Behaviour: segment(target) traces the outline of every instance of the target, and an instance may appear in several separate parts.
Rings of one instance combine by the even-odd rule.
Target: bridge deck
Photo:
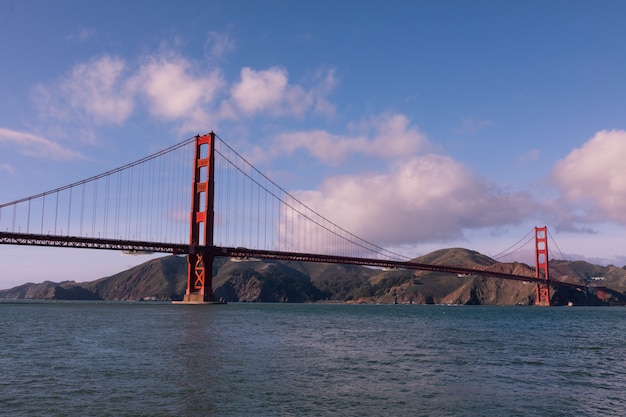
[[[260,258],[264,259],[324,263],[344,264],[386,268],[392,268],[431,271],[472,276],[479,276],[535,283],[546,283],[543,278],[524,276],[468,267],[430,264],[411,261],[402,261],[371,258],[362,258],[317,254],[261,250],[238,247],[202,246],[192,246],[185,244],[132,241],[69,236],[61,236],[0,232],[0,244],[98,249],[115,250],[133,253],[169,253],[175,255],[186,255],[192,253],[201,253],[208,250],[213,252],[214,256],[241,258]],[[553,285],[562,285],[577,288],[584,288],[584,285],[570,283],[551,279],[549,283]]]

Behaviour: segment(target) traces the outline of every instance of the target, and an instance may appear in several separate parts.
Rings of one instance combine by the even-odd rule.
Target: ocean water
[[[626,412],[626,308],[441,306],[403,305],[243,304],[188,306],[151,303],[4,303],[0,303],[0,415],[7,416],[623,416]]]

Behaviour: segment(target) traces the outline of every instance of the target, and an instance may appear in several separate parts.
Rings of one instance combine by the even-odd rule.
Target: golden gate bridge
[[[546,227],[537,227],[513,246],[497,255],[493,259],[521,261],[534,266],[535,276],[525,276],[459,266],[420,263],[354,235],[316,212],[258,170],[216,134],[212,132],[203,136],[198,135],[132,163],[68,185],[0,205],[0,244],[117,250],[129,253],[168,253],[188,256],[188,280],[184,303],[210,303],[215,301],[212,286],[212,267],[215,256],[235,258],[257,258],[360,265],[387,268],[399,268],[481,276],[536,283],[536,305],[550,305],[550,286],[565,285],[580,288],[584,286],[551,279],[547,262],[555,257],[548,250],[549,233]]]

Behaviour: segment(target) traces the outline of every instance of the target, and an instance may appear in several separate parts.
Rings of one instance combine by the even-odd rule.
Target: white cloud
[[[74,66],[71,71],[57,82],[46,86],[41,84],[33,87],[33,97],[40,110],[42,116],[57,119],[67,123],[76,123],[84,125],[120,124],[126,122],[133,112],[138,98],[144,97],[149,113],[161,120],[180,122],[192,130],[199,127],[206,128],[206,124],[209,119],[209,109],[216,99],[217,92],[223,87],[224,83],[218,70],[207,70],[201,65],[197,71],[190,61],[173,53],[145,56],[139,65],[131,66],[122,58],[105,55]]]
[[[335,82],[332,70],[314,87],[308,90],[299,85],[289,84],[287,72],[284,68],[275,67],[265,70],[257,71],[245,66],[241,71],[239,82],[231,87],[231,99],[227,106],[248,116],[262,112],[277,116],[302,116],[311,108],[318,112],[328,113],[334,109],[326,100],[326,96],[331,92]]]
[[[369,140],[365,137],[350,137],[339,135],[335,135],[322,130],[316,130],[314,131],[305,131],[285,133],[278,135],[275,139],[272,152],[274,156],[279,155],[289,155],[298,149],[303,148],[307,150],[311,155],[325,162],[333,164],[341,162],[350,154],[358,150],[365,149]]]
[[[359,124],[355,130],[359,130],[359,134],[351,136],[335,135],[322,130],[285,133],[278,135],[274,142],[272,151],[274,155],[284,154],[289,155],[298,149],[305,149],[313,156],[326,163],[336,164],[344,160],[351,154],[362,154],[387,159],[400,158],[413,155],[428,143],[425,135],[421,133],[417,127],[411,126],[407,116],[400,114],[383,114],[365,123]]]
[[[5,143],[11,144],[17,146],[19,150],[23,155],[41,158],[50,158],[60,160],[66,160],[78,158],[82,158],[81,154],[63,147],[57,143],[37,135],[8,129],[0,128],[0,144]]]
[[[586,212],[578,218],[607,220],[626,224],[626,131],[618,130],[608,131],[604,130],[599,132],[582,146],[572,151],[562,160],[557,163],[552,173],[552,177],[561,190],[561,195],[565,202],[584,208]]]
[[[241,70],[241,81],[233,87],[231,91],[232,97],[237,106],[246,114],[250,114],[264,109],[276,107],[282,103],[286,94],[287,86],[288,82],[286,70],[279,68],[273,68],[263,71],[255,71],[247,67]]]
[[[214,70],[203,73],[199,73],[193,70],[193,64],[185,58],[175,55],[163,55],[158,57],[152,56],[148,57],[140,68],[134,82],[138,90],[146,97],[151,114],[159,118],[167,120],[184,120],[203,116],[197,112],[205,113],[205,107],[213,102],[218,91],[223,87],[224,83],[218,70]]]
[[[326,179],[318,190],[296,192],[296,196],[304,203],[342,227],[358,236],[382,245],[397,245],[445,241],[462,238],[464,230],[487,228],[517,224],[535,210],[535,205],[527,195],[520,193],[508,193],[492,187],[477,179],[461,164],[445,156],[431,154],[412,158],[397,163],[389,173],[379,174],[349,175]]]
[[[124,122],[133,111],[133,93],[123,76],[127,65],[122,58],[105,55],[74,67],[70,75],[61,85],[61,92],[75,110],[82,110],[89,116],[93,117],[97,123],[112,123],[116,124]]]
[[[96,124],[119,124],[125,121],[133,111],[134,101],[134,93],[130,87],[125,76],[126,69],[126,62],[121,58],[105,55],[74,66],[68,75],[62,78],[58,84],[49,86],[39,85],[33,89],[35,100],[39,106],[42,115],[54,117],[65,121],[74,120],[88,120]]]
[[[224,79],[220,69],[187,58],[169,49],[164,49],[157,53],[144,56],[131,63],[120,57],[103,55],[75,65],[70,71],[55,82],[35,85],[32,89],[32,97],[39,109],[41,117],[62,121],[70,130],[101,125],[118,125],[126,122],[135,112],[137,104],[144,104],[148,113],[157,120],[176,123],[178,130],[197,132],[210,126],[214,129],[220,120],[233,119],[252,116],[259,113],[275,117],[302,117],[307,111],[328,115],[334,113],[334,106],[326,100],[336,84],[333,70],[315,73],[308,88],[289,83],[286,70],[277,67],[259,71],[246,68],[241,69],[240,79],[229,85]],[[233,41],[226,35],[210,31],[207,44],[212,54],[219,55],[234,47]]]

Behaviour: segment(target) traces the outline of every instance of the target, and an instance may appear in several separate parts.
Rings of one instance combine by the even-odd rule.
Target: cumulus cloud
[[[284,103],[287,98],[288,81],[286,69],[280,68],[273,68],[262,71],[256,71],[248,67],[241,69],[241,81],[234,86],[231,91],[233,101],[244,113],[251,114],[267,108],[274,108]],[[302,89],[297,88],[294,92],[292,88],[291,96],[298,94],[302,95]]]
[[[349,175],[326,179],[317,190],[296,192],[296,196],[304,203],[356,235],[383,245],[397,245],[446,241],[462,238],[464,230],[517,224],[536,209],[528,195],[521,193],[511,193],[491,186],[474,177],[463,165],[446,156],[430,154],[411,158],[395,164],[389,173],[358,175]]]
[[[82,110],[97,121],[104,123],[120,123],[126,120],[133,109],[133,95],[124,79],[125,61],[121,59],[106,55],[97,59],[75,66],[70,75],[61,86],[62,94],[68,99],[73,109]]]
[[[618,130],[604,130],[599,132],[582,146],[572,151],[562,160],[557,163],[552,173],[553,180],[560,187],[562,199],[567,203],[574,204],[584,208],[585,213],[578,218],[601,219],[626,224],[626,158],[626,131]]]
[[[35,99],[38,104],[43,115],[56,117],[62,120],[81,118],[86,118],[97,124],[119,124],[125,121],[133,111],[134,101],[134,92],[129,84],[125,73],[127,69],[126,63],[122,58],[105,55],[77,65],[58,84],[49,86],[39,85],[34,88]]]
[[[248,67],[241,69],[240,80],[231,87],[231,97],[227,105],[232,108],[234,113],[238,112],[248,116],[261,112],[276,116],[295,116],[299,117],[312,108],[319,112],[329,112],[329,106],[325,98],[334,85],[334,76],[332,71],[328,72],[325,78],[314,87],[307,90],[303,86],[289,83],[288,76],[286,69],[278,67],[257,71]]]
[[[463,238],[467,230],[488,228],[493,229],[519,224],[544,207],[527,194],[499,188],[478,178],[464,165],[448,156],[429,153],[433,147],[425,136],[405,115],[385,113],[363,122],[350,124],[347,135],[332,134],[324,130],[291,132],[278,135],[268,153],[287,157],[298,150],[304,150],[324,163],[337,164],[353,156],[365,155],[388,163],[389,172],[371,172],[327,178],[316,190],[302,190],[295,193],[296,197],[320,214],[358,236],[388,247],[450,241]]]
[[[322,130],[310,131],[290,132],[281,134],[276,137],[271,152],[275,154],[289,155],[298,149],[305,149],[312,155],[325,163],[336,164],[343,161],[351,154],[360,154],[379,157],[385,159],[398,158],[413,155],[427,143],[425,135],[416,127],[411,125],[407,117],[401,114],[384,114],[359,125],[360,134],[350,136],[332,134]]]
[[[134,81],[135,88],[147,99],[150,113],[159,118],[167,120],[177,120],[197,117],[197,112],[202,110],[208,105],[213,102],[217,93],[224,83],[218,70],[213,70],[201,73],[194,71],[192,63],[183,57],[175,55],[148,56],[139,69]]]
[[[66,160],[78,158],[82,158],[81,154],[63,147],[57,143],[37,135],[8,129],[0,128],[0,144],[7,144],[16,146],[23,155],[41,158],[50,158],[60,160]],[[8,166],[8,171],[11,172]]]
[[[33,97],[43,117],[58,119],[66,123],[79,123],[86,125],[120,124],[126,122],[133,113],[140,98],[146,103],[148,113],[160,120],[178,122],[184,125],[191,125],[190,129],[197,129],[199,124],[204,125],[209,119],[208,114],[216,99],[217,92],[225,85],[218,70],[208,70],[202,66],[196,66],[185,58],[173,53],[164,52],[159,54],[146,56],[133,65],[119,57],[104,55],[76,65],[56,83],[36,85],[33,89]]]
[[[225,119],[238,119],[259,114],[276,117],[301,117],[308,111],[328,115],[334,113],[334,106],[326,99],[336,85],[334,71],[318,72],[313,76],[309,86],[290,83],[285,69],[276,67],[258,71],[248,68],[242,68],[239,79],[230,84],[224,79],[219,68],[202,65],[170,50],[163,50],[158,53],[144,56],[131,63],[118,56],[102,55],[76,65],[56,82],[36,85],[32,90],[33,99],[38,106],[42,117],[85,126],[121,124],[127,121],[137,109],[138,104],[145,104],[146,111],[156,119],[177,124],[185,129],[194,131]],[[234,47],[234,42],[226,35],[210,32],[207,46],[213,55],[219,55]]]

